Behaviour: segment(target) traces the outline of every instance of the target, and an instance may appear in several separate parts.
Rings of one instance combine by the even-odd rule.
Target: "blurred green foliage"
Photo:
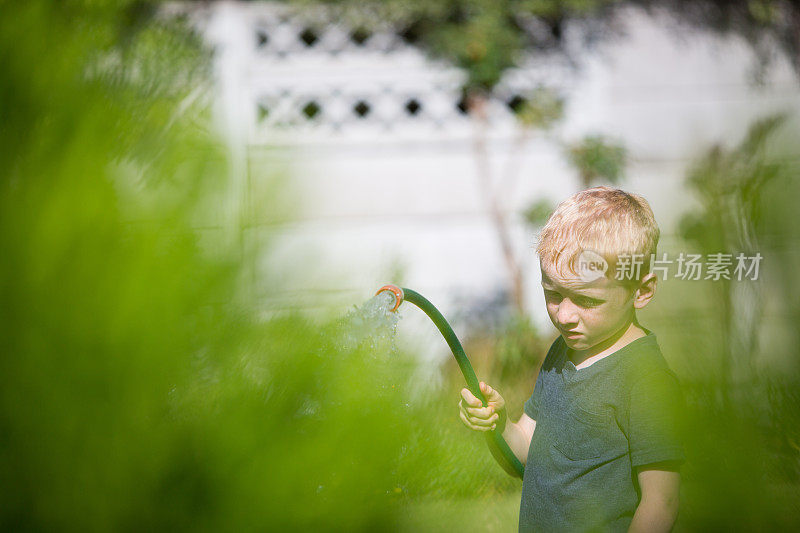
[[[523,99],[518,106],[511,106],[519,122],[524,126],[530,128],[547,129],[563,117],[564,111],[564,99],[560,96],[554,90],[543,87],[538,87],[529,93],[528,98]]]
[[[505,70],[517,66],[531,51],[549,51],[561,49],[563,28],[566,21],[599,16],[606,13],[618,0],[438,0],[434,1],[412,0],[324,0],[320,2],[302,0],[294,3],[301,6],[326,5],[344,9],[344,16],[357,25],[386,21],[401,28],[401,33],[407,41],[428,51],[435,57],[448,61],[464,70],[467,77],[466,87],[468,91],[493,91]]]
[[[443,502],[441,509],[477,508],[476,519],[492,510],[471,504],[517,491],[519,485],[494,464],[481,437],[462,428],[455,412],[461,379],[452,379],[436,390],[415,385],[413,358],[402,352],[389,357],[369,344],[348,347],[336,322],[314,321],[300,314],[275,313],[265,318],[254,307],[235,220],[225,212],[231,196],[228,155],[209,127],[209,53],[179,20],[162,18],[153,2],[34,2],[4,3],[0,30],[0,275],[0,529],[9,530],[95,531],[173,529],[202,530],[397,530],[407,526],[415,508]],[[777,156],[761,140],[713,157],[696,186],[711,187],[703,206],[725,195],[746,199],[750,235],[769,259],[769,293],[779,311],[771,317],[784,335],[762,345],[782,355],[780,369],[755,368],[752,382],[732,380],[727,404],[719,401],[719,382],[704,378],[688,382],[690,404],[696,412],[685,487],[683,529],[788,529],[797,526],[798,448],[798,294],[793,278],[799,268],[793,199],[797,198],[796,152],[791,143]],[[489,349],[501,355],[479,375],[509,383],[508,403],[521,406],[534,376],[523,372],[544,351],[530,324],[516,323],[498,333]],[[476,86],[489,86],[508,52],[490,47],[468,50],[469,41],[460,40],[465,60],[490,66],[473,75]],[[716,208],[701,212],[692,227],[704,228],[698,244],[724,242]],[[755,189],[747,178],[716,189],[717,177],[772,175]],[[479,41],[496,20],[488,17],[470,34]],[[442,17],[451,11],[434,2],[418,6]],[[490,5],[478,2],[464,14],[468,21]],[[557,3],[531,2],[540,10]]]
[[[579,172],[583,190],[590,187],[599,180],[609,184],[617,184],[622,180],[627,157],[627,152],[624,146],[600,135],[588,135],[579,142],[567,147],[567,154],[570,162]]]
[[[619,5],[639,6],[653,13],[668,14],[681,24],[676,30],[681,31],[692,31],[696,30],[709,31],[725,36],[734,35],[746,41],[755,53],[756,57],[752,64],[753,82],[762,83],[769,68],[782,56],[789,61],[796,72],[800,72],[800,41],[797,37],[800,26],[800,3],[792,1],[773,0],[627,0]]]
[[[535,227],[540,227],[544,225],[552,212],[554,211],[555,206],[549,199],[541,198],[528,205],[530,206],[523,212],[523,217],[527,223]]]
[[[65,531],[152,530],[393,530],[399,527],[404,500],[431,494],[473,493],[506,481],[479,439],[469,440],[449,395],[445,414],[438,395],[417,402],[409,385],[413,359],[400,353],[390,357],[368,344],[348,347],[338,324],[280,312],[263,318],[252,302],[247,254],[268,253],[268,248],[244,252],[237,236],[246,213],[229,217],[231,186],[228,155],[212,131],[208,113],[209,54],[180,19],[164,18],[152,2],[55,2],[6,3],[0,23],[0,160],[3,170],[0,180],[0,347],[0,529]]]
[[[747,256],[762,255],[758,280],[723,279],[705,282],[670,281],[664,285],[667,292],[675,290],[678,283],[692,284],[671,304],[675,318],[664,320],[662,329],[684,354],[681,376],[689,404],[687,463],[682,473],[685,481],[680,523],[683,530],[794,530],[800,526],[800,511],[796,504],[800,491],[800,394],[799,336],[796,325],[800,314],[800,297],[793,278],[800,267],[797,252],[800,246],[800,235],[793,221],[796,198],[800,197],[796,133],[783,115],[764,118],[753,124],[741,142],[731,147],[715,146],[695,162],[686,178],[689,187],[699,204],[682,222],[684,240],[693,252],[704,254],[744,252]]]

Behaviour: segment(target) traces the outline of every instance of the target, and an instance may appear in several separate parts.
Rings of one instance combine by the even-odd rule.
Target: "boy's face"
[[[577,351],[586,351],[620,333],[634,320],[636,308],[642,308],[652,296],[624,286],[619,282],[603,276],[590,282],[583,281],[576,275],[565,278],[559,275],[552,266],[542,266],[542,283],[548,314],[553,324],[560,332],[568,347]],[[643,280],[640,288],[647,290],[650,283],[649,273]]]

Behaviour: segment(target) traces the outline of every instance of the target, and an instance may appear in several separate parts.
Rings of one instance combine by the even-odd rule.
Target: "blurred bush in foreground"
[[[684,297],[676,304],[681,318],[667,325],[674,337],[681,340],[686,357],[682,378],[692,412],[684,478],[684,493],[678,530],[706,531],[796,530],[800,524],[800,432],[800,366],[797,322],[800,298],[794,278],[799,267],[800,234],[792,220],[800,190],[797,148],[788,116],[771,116],[753,124],[740,144],[729,148],[714,146],[692,166],[687,183],[699,201],[699,208],[683,219],[683,236],[703,257],[719,253],[733,254],[732,272],[738,252],[762,256],[758,278],[738,280],[736,275],[711,281],[674,281],[672,286],[686,284]]]
[[[392,524],[393,466],[400,451],[395,425],[402,420],[400,393],[405,364],[400,356],[389,361],[365,348],[340,348],[334,332],[292,315],[259,322],[248,304],[241,269],[242,254],[217,219],[228,190],[226,155],[207,127],[208,58],[193,34],[172,21],[161,20],[151,3],[32,2],[6,3],[0,25],[0,168],[0,310],[0,502],[0,529],[93,531],[170,529],[215,530],[317,529],[326,524],[346,529],[384,529]],[[207,225],[221,229],[202,236],[195,228]]]
[[[171,529],[206,530],[392,530],[400,527],[408,499],[484,493],[509,484],[479,438],[460,426],[453,395],[412,394],[410,358],[372,345],[350,345],[337,323],[313,322],[301,315],[276,313],[265,319],[255,310],[243,265],[248,263],[238,237],[243,213],[229,213],[232,190],[226,153],[209,129],[209,57],[190,30],[160,16],[156,4],[145,2],[98,3],[33,1],[5,5],[0,28],[0,250],[0,502],[0,529],[97,531]],[[259,208],[280,210],[267,202]]]

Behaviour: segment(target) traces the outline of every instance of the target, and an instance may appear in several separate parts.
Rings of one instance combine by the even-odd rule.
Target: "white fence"
[[[393,271],[451,313],[454,298],[468,294],[484,295],[507,286],[507,276],[478,179],[473,143],[476,128],[459,107],[462,74],[451,66],[427,59],[396,27],[372,32],[328,20],[294,14],[282,4],[223,2],[193,12],[216,49],[220,88],[220,115],[237,157],[246,198],[275,170],[289,173],[298,198],[292,222],[276,223],[268,213],[256,214],[256,224],[247,229],[248,239],[273,239],[274,256],[262,259],[283,273],[281,294],[264,294],[264,306],[343,306],[364,300],[380,284],[393,281]],[[532,60],[503,78],[489,114],[492,119],[487,132],[490,171],[504,194],[515,250],[528,277],[527,300],[537,323],[548,323],[538,288],[538,266],[532,250],[534,229],[526,226],[518,212],[535,199],[547,198],[556,203],[576,190],[580,182],[563,155],[563,144],[596,132],[618,139],[628,148],[630,159],[623,187],[643,194],[651,202],[667,243],[672,239],[680,214],[694,204],[682,184],[687,164],[714,143],[736,143],[753,119],[775,111],[798,111],[798,83],[787,63],[776,61],[761,87],[750,83],[755,58],[743,42],[685,31],[679,39],[671,34],[663,20],[632,10],[623,21],[626,34],[583,53],[576,69],[555,58]],[[559,90],[567,102],[565,117],[552,131],[521,136],[509,106],[541,83]]]

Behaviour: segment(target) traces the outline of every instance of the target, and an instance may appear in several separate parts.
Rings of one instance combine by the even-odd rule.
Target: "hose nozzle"
[[[389,284],[380,288],[376,293],[376,295],[382,292],[387,291],[391,292],[395,297],[395,305],[389,310],[393,312],[396,311],[404,299],[404,293],[402,289],[394,285]]]

